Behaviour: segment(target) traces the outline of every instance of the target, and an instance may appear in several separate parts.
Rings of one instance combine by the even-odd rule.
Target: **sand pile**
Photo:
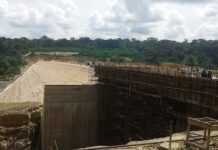
[[[43,100],[43,88],[45,84],[50,84],[48,85],[55,84],[60,85],[71,84],[75,85],[80,84],[85,84],[90,83],[94,73],[93,69],[89,67],[82,65],[66,63],[54,61],[40,61],[30,67],[25,73],[14,82],[8,86],[5,90],[0,93],[0,102],[42,102]]]

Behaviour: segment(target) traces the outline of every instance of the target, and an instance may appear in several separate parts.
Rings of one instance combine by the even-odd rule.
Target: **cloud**
[[[20,0],[7,0],[9,1],[2,0],[0,3],[0,22],[10,30],[6,32],[1,32],[0,34],[7,36],[17,36],[38,37],[46,34],[54,37],[63,36],[68,36],[67,33],[73,27],[76,23],[76,18],[78,14],[77,9],[74,3],[70,0],[60,1],[56,0],[50,1],[52,0],[40,0],[36,1]]]
[[[204,12],[201,17],[202,22],[203,21],[196,30],[195,33],[195,38],[199,38],[212,39],[217,39],[218,37],[218,4],[212,3],[208,5],[207,5]]]
[[[166,5],[157,5],[153,3],[149,0],[140,0],[136,1],[128,0],[117,0],[106,13],[96,13],[90,18],[91,22],[90,26],[94,32],[96,32],[100,35],[106,36],[105,34],[110,37],[133,38],[142,39],[142,40],[148,37],[152,36],[160,38],[177,39],[183,40],[186,35],[186,31],[184,23],[184,17],[176,10],[170,9],[170,6]]]
[[[152,24],[138,24],[140,25],[135,25],[135,26],[131,28],[130,32],[140,34],[144,34],[145,35],[150,33],[151,32],[151,28]]]
[[[160,15],[153,10],[152,9],[149,5],[150,5],[150,0],[139,0],[135,1],[129,0],[119,0],[114,2],[109,10],[103,13],[97,12],[90,18],[90,25],[91,29],[95,32],[101,32],[103,36],[105,34],[106,34],[110,37],[114,37],[129,38],[133,37],[138,38],[143,34],[143,36],[150,33],[150,31],[149,27],[152,23],[157,22],[161,20],[161,15]]]
[[[216,32],[217,32],[218,20],[218,6],[214,0],[139,0],[135,1],[129,0],[117,0],[104,12],[96,12],[90,19],[90,26],[91,30],[95,36],[106,37],[113,37],[130,38],[145,39],[148,37],[156,37],[160,39],[167,39],[183,41],[185,39],[202,38],[211,38],[216,39],[218,38]]]
[[[87,36],[94,38],[135,38],[143,40],[149,37],[156,37],[160,39],[169,39],[178,40],[198,38],[210,38],[217,39],[218,14],[218,9],[217,0],[134,0],[94,0],[92,1],[80,0],[5,0],[0,0],[0,36],[15,37],[24,37],[37,38],[43,35],[47,35],[53,38],[63,38]]]
[[[170,8],[169,6],[162,7],[164,6],[157,6],[153,8],[158,12],[158,13],[162,15],[162,20],[159,22],[154,23],[152,27],[153,28],[151,33],[150,36],[159,37],[157,38],[163,39],[178,40],[182,40],[187,37],[187,32],[185,24],[185,19],[183,15],[178,12],[180,11],[171,9]]]
[[[216,1],[214,0],[154,0],[154,2],[160,2],[169,3],[167,2],[173,3],[177,3],[188,4],[193,3],[198,4],[196,3],[200,4],[205,3],[210,3]]]

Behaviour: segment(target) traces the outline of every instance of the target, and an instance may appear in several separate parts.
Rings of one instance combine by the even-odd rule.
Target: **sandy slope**
[[[54,61],[47,62],[45,61],[40,61],[33,65],[20,77],[7,87],[4,91],[0,93],[0,102],[24,102],[28,101],[33,102],[42,102],[43,100],[43,86],[46,84],[84,84],[91,83],[91,79],[94,71],[90,68],[86,66],[82,65],[66,63]]]

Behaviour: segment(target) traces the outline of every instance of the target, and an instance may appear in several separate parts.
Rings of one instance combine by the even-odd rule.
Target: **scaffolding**
[[[113,65],[97,65],[95,67],[96,75],[101,83],[107,92],[100,92],[103,93],[108,93],[109,90],[112,92],[105,97],[104,102],[105,110],[107,110],[104,118],[107,118],[108,122],[103,121],[104,125],[110,125],[109,128],[114,124],[116,131],[106,131],[108,137],[117,137],[118,131],[122,133],[118,133],[124,136],[124,143],[126,140],[130,141],[129,136],[135,140],[139,140],[148,137],[156,136],[162,133],[164,137],[169,134],[167,131],[168,130],[170,121],[176,122],[174,126],[174,132],[176,132],[186,128],[186,118],[189,116],[195,117],[210,116],[215,116],[214,113],[218,111],[218,80],[213,80],[205,78],[200,78],[189,76],[183,76],[172,72],[172,70],[164,71],[165,69],[161,67],[154,67],[150,68],[145,66]],[[145,123],[147,122],[145,118],[154,121],[153,126],[156,130],[141,132],[151,127]],[[167,111],[171,107],[178,111]],[[151,110],[153,108],[157,109],[158,111]],[[110,103],[112,99],[114,103]],[[112,133],[116,134],[111,136]]]
[[[216,130],[218,130],[218,120],[208,117],[205,117],[201,118],[188,118],[188,123],[187,132],[186,143],[185,141],[186,147],[193,148],[201,149],[202,150],[217,149],[217,137],[212,137],[211,133]],[[191,128],[197,129],[201,131],[200,133],[198,132],[190,131],[193,129]]]
[[[123,89],[125,89],[130,93],[136,93],[142,95],[147,95],[157,97],[168,97],[174,99],[181,102],[190,103],[195,105],[199,105],[214,110],[218,110],[218,80],[213,80],[205,78],[198,78],[190,76],[186,76],[178,75],[178,72],[168,73],[173,71],[170,68],[166,73],[166,69],[161,67],[153,67],[151,68],[143,66],[130,66],[108,65],[100,65],[95,67],[96,73],[99,81],[104,83],[114,85]],[[159,71],[153,71],[157,69]]]

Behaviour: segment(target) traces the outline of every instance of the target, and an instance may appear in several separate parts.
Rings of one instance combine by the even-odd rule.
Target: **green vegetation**
[[[69,40],[63,39],[53,40],[45,36],[40,39],[36,39],[32,41],[32,45],[33,51],[76,51],[80,53],[80,55],[85,56],[93,57],[101,60],[122,61],[136,61],[148,63],[173,63],[193,65],[197,65],[205,67],[208,67],[212,65],[218,65],[218,41],[204,40],[202,39],[194,40],[190,42],[187,41],[179,42],[167,40],[159,40],[155,38],[148,38],[147,40],[141,41],[134,39],[110,39],[106,40],[100,39],[91,40],[90,38],[85,38],[75,39],[73,38]]]
[[[24,64],[22,58],[21,51],[17,50],[19,49],[15,43],[8,39],[4,38],[0,38],[0,79],[2,78],[4,79],[19,73],[20,71],[20,67]]]
[[[133,49],[129,49],[107,48],[101,48],[103,49],[97,48],[82,48],[84,47],[78,48],[68,48],[62,47],[64,48],[44,48],[30,49],[34,52],[42,51],[43,52],[64,52],[70,51],[77,52],[82,56],[85,56],[97,59],[98,60],[104,61],[108,60],[116,62],[131,61],[143,61],[144,59],[143,55],[141,55],[141,53]]]
[[[0,76],[9,75],[14,74],[19,72],[19,68],[23,63],[21,55],[30,51],[34,52],[39,51],[55,52],[53,51],[66,52],[64,51],[78,52],[82,56],[93,58],[104,61],[123,62],[136,62],[153,63],[157,64],[162,63],[173,63],[193,65],[197,65],[207,67],[218,65],[218,40],[205,40],[201,39],[190,41],[185,41],[181,42],[166,40],[159,40],[155,38],[148,38],[147,40],[141,41],[134,39],[106,39],[108,40],[98,39],[93,40],[86,37],[78,39],[71,38],[70,40],[65,39],[61,39],[55,40],[44,36],[39,39],[32,39],[32,40],[25,38],[14,39],[0,38]]]

